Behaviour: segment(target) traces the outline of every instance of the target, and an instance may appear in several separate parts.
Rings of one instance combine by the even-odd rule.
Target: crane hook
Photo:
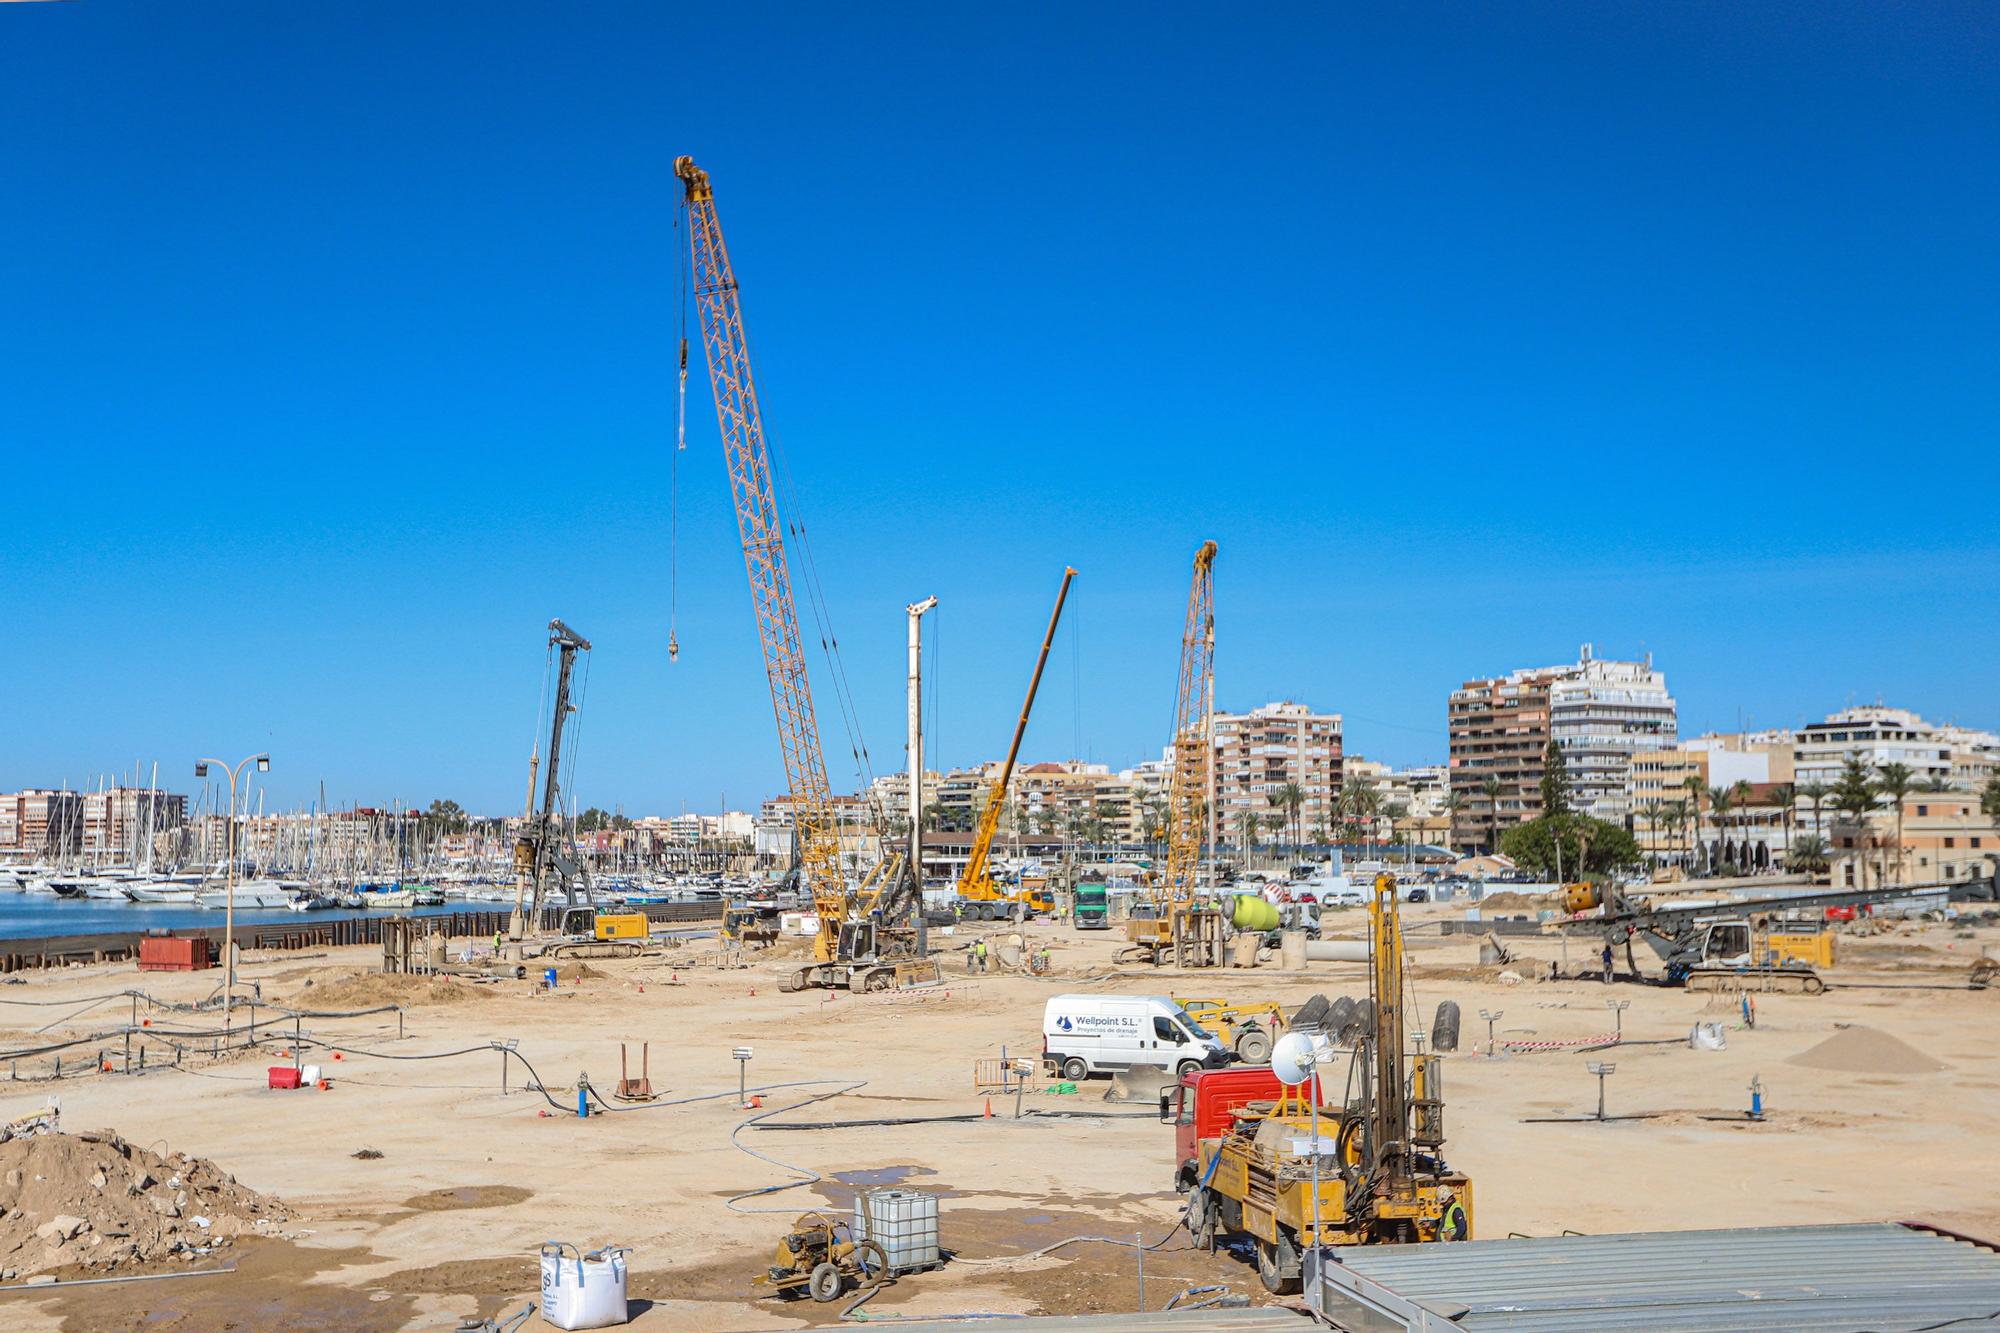
[[[677,661],[679,651],[679,647],[676,635],[670,630],[668,646],[668,650],[670,661]]]

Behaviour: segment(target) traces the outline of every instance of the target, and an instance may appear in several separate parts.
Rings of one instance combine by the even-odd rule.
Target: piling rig
[[[804,644],[796,611],[759,399],[750,366],[738,285],[723,237],[710,178],[689,156],[675,160],[675,174],[683,183],[694,297],[786,773],[799,876],[818,918],[813,961],[785,978],[781,989],[828,988],[875,989],[936,977],[935,965],[919,960],[914,915],[921,910],[921,894],[898,863],[883,862],[859,892],[849,887],[840,865],[840,837],[808,677]]]

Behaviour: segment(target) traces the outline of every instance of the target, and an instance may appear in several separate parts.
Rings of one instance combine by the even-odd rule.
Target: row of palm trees
[[[1777,811],[1783,828],[1787,867],[1797,871],[1824,872],[1830,864],[1831,848],[1823,824],[1828,811],[1838,812],[1848,824],[1861,825],[1880,803],[1888,804],[1896,819],[1895,855],[1899,877],[1902,869],[1904,798],[1919,789],[1913,770],[1901,763],[1890,763],[1873,770],[1857,756],[1850,756],[1839,779],[1830,786],[1823,783],[1781,784],[1770,789],[1754,808]],[[1683,784],[1686,795],[1676,801],[1654,800],[1642,804],[1637,811],[1647,822],[1647,850],[1656,862],[1668,859],[1667,847],[1677,854],[1685,850],[1686,863],[1714,874],[1725,868],[1749,869],[1748,836],[1740,837],[1732,850],[1729,840],[1731,825],[1746,831],[1752,821],[1754,789],[1748,781],[1712,786],[1691,775]],[[1799,803],[1807,805],[1813,831],[1794,838],[1793,827]],[[1715,836],[1712,846],[1703,840],[1704,815]],[[1943,791],[1945,784],[1934,780],[1932,787]]]

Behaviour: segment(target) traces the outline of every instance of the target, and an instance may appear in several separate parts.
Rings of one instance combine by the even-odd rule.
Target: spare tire
[[[1451,1053],[1458,1049],[1460,1023],[1460,1009],[1455,1001],[1446,1000],[1439,1003],[1435,1009],[1431,1035],[1433,1050],[1440,1053]]]

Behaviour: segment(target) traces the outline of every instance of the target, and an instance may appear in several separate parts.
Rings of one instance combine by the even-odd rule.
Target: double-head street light
[[[233,994],[235,957],[233,945],[233,920],[237,859],[236,836],[236,791],[238,778],[246,766],[254,762],[259,772],[269,772],[270,762],[268,752],[247,757],[232,768],[222,760],[200,759],[195,766],[196,779],[206,779],[211,763],[223,768],[229,774],[230,804],[227,825],[227,853],[224,956],[225,962],[224,1004],[223,1009],[225,1046],[228,1040]]]

